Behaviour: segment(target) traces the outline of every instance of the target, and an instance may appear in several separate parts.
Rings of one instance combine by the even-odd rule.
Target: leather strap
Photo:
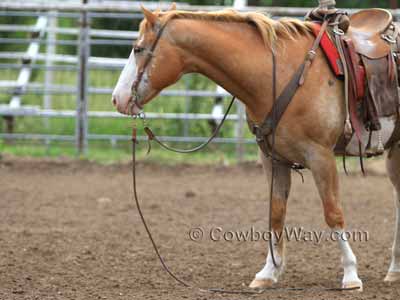
[[[311,49],[308,53],[303,64],[301,64],[286,87],[277,99],[277,85],[276,62],[276,57],[274,51],[272,51],[272,73],[273,105],[271,110],[261,125],[254,124],[248,119],[250,129],[256,136],[256,140],[261,150],[266,157],[271,157],[272,163],[278,162],[281,164],[287,165],[294,170],[299,170],[305,168],[298,164],[290,162],[286,159],[283,159],[279,154],[275,153],[275,131],[283,115],[297,91],[299,87],[303,85],[307,74],[316,56],[316,53],[329,22],[329,19],[324,20],[319,33],[315,40]],[[267,138],[268,136],[272,136],[272,142],[270,146]],[[273,265],[276,265],[275,260]],[[275,158],[279,156],[279,159]]]
[[[266,142],[266,137],[270,135],[278,125],[283,115],[297,91],[299,87],[303,85],[307,74],[316,56],[316,52],[320,44],[322,37],[326,30],[329,21],[325,20],[318,35],[306,57],[304,62],[297,70],[279,97],[276,99],[276,58],[273,53],[273,86],[274,102],[271,110],[261,125],[253,125],[251,130],[256,136],[257,142],[265,155],[270,156],[270,150]]]
[[[260,126],[254,125],[253,133],[257,136],[257,141],[262,141],[267,136],[271,134],[274,127],[276,128],[282,117],[287,108],[298,89],[300,80],[304,73],[305,63],[303,63],[298,69],[280,96],[276,100],[273,105],[271,111]]]
[[[143,76],[151,61],[154,55],[154,52],[163,33],[168,23],[169,22],[165,22],[158,31],[157,34],[156,38],[151,47],[149,51],[147,51],[145,60],[143,66],[138,72],[137,78],[136,79],[133,83],[131,89],[131,91],[132,97],[137,95],[138,91],[138,88],[142,80]],[[133,106],[134,104],[141,109],[142,109],[142,103],[140,103],[136,98],[132,103]]]
[[[352,126],[350,121],[349,104],[349,74],[345,56],[342,43],[342,38],[345,33],[340,27],[341,22],[342,18],[347,15],[341,13],[336,15],[333,32],[335,36],[335,43],[338,50],[343,69],[344,75],[344,82],[345,88],[344,86],[345,102],[345,113],[346,117],[344,131],[344,135],[347,141],[346,144],[347,145],[351,138],[353,134]]]
[[[326,31],[328,24],[328,20],[325,20],[322,25],[318,34],[313,44],[312,48],[308,53],[306,58],[305,65],[302,76],[301,76],[300,80],[299,85],[303,85],[305,81],[305,78],[312,63],[316,56],[316,52],[319,47],[320,44],[324,34]]]
[[[347,103],[352,127],[357,137],[358,141],[361,141],[362,137],[362,127],[358,119],[356,103],[357,103],[358,97],[362,93],[359,90],[357,82],[357,74],[358,61],[354,54],[355,54],[355,49],[351,40],[344,37],[341,40],[342,49],[346,49],[345,54],[346,65],[345,67],[347,70],[349,84],[348,87],[348,103]],[[361,86],[361,91],[363,88]]]

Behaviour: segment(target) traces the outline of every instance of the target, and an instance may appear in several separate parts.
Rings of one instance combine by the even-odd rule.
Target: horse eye
[[[137,54],[143,52],[144,48],[143,47],[135,46],[134,49],[133,48],[135,54]]]

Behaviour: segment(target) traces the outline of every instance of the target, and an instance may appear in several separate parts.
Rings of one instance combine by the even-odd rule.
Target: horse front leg
[[[271,236],[273,240],[273,249],[274,257],[278,267],[275,266],[272,259],[271,251],[269,251],[264,268],[256,274],[255,279],[250,283],[250,288],[266,288],[277,282],[284,269],[285,260],[284,259],[284,239],[278,239],[277,237],[281,236],[283,231],[286,213],[287,199],[288,199],[291,183],[291,170],[286,166],[275,164],[275,174],[272,201],[272,210],[271,214],[272,228]],[[271,179],[271,173],[272,167],[271,160],[267,158],[261,153],[262,162],[269,186]]]
[[[389,282],[400,281],[400,147],[397,143],[397,145],[393,146],[388,155],[386,162],[388,175],[395,189],[395,205],[397,208],[395,234],[392,251],[392,258],[391,262],[385,281]]]
[[[331,230],[337,233],[338,241],[342,256],[342,262],[344,270],[344,275],[342,283],[342,288],[352,288],[359,287],[358,291],[362,291],[362,282],[358,276],[357,271],[357,261],[348,241],[343,237],[344,227],[344,218],[338,194],[339,189],[336,162],[334,154],[331,150],[317,146],[311,153],[309,156],[308,164],[311,170],[321,198],[323,203],[325,220]]]

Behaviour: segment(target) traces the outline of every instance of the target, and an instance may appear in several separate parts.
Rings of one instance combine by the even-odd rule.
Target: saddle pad
[[[340,59],[339,53],[335,45],[329,37],[327,33],[328,32],[325,32],[322,37],[320,45],[327,59],[332,70],[336,76],[343,76],[343,72],[341,64]],[[313,34],[317,37],[319,33],[321,28],[321,24],[317,23],[314,23],[313,30]]]

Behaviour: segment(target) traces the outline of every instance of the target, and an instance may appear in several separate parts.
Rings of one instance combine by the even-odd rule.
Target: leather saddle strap
[[[342,14],[338,14],[335,20],[334,24],[334,30],[333,30],[335,38],[335,43],[338,50],[343,69],[344,75],[344,82],[345,88],[344,86],[345,102],[345,116],[346,116],[344,132],[344,136],[346,140],[346,148],[353,134],[352,127],[350,120],[349,103],[349,84],[350,86],[349,77],[349,73],[344,52],[342,42],[342,38],[344,33],[339,27],[340,21],[343,16]]]
[[[263,123],[259,126],[255,126],[255,133],[258,141],[264,140],[267,135],[271,134],[272,130],[277,127],[283,115],[297,91],[298,88],[303,84],[308,71],[312,63],[316,56],[316,52],[319,46],[324,33],[325,33],[329,21],[325,20],[317,37],[311,49],[308,53],[304,62],[297,70],[288,84],[278,98],[274,100],[273,106],[270,112],[265,119]],[[277,87],[273,87],[274,90]]]
[[[311,49],[308,53],[306,58],[305,65],[302,76],[301,76],[300,80],[299,85],[303,85],[305,81],[305,78],[312,63],[316,56],[316,52],[319,47],[324,34],[325,34],[329,21],[325,20],[322,25],[319,33],[315,40]]]
[[[341,40],[342,44],[342,49],[346,49],[345,53],[346,65],[348,77],[349,84],[348,89],[348,107],[350,118],[351,123],[355,133],[359,141],[361,141],[362,135],[362,127],[358,119],[357,112],[357,106],[358,97],[361,93],[358,86],[357,81],[358,81],[357,74],[358,62],[355,56],[355,49],[353,44],[351,40],[344,37]]]

